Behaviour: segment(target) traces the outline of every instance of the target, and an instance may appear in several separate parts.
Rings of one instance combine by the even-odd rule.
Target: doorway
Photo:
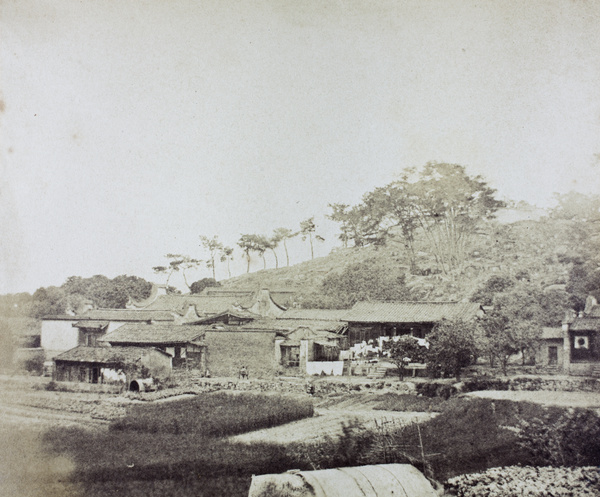
[[[548,364],[551,365],[557,365],[558,363],[558,347],[556,346],[549,346],[548,349]]]

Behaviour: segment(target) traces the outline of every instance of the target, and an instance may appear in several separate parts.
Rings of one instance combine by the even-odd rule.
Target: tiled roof
[[[196,339],[204,334],[200,326],[180,325],[156,324],[126,324],[101,338],[101,341],[108,342],[112,344],[137,343],[142,344],[184,344]]]
[[[272,326],[280,330],[291,330],[296,329],[299,327],[308,327],[315,331],[325,331],[338,333],[344,330],[347,326],[347,322],[324,320],[294,319],[276,319]]]
[[[242,320],[252,320],[261,319],[263,318],[259,315],[249,311],[232,309],[224,312],[209,316],[203,318],[196,321],[185,323],[191,325],[199,325],[208,322],[212,321],[225,316],[230,316]]]
[[[157,321],[173,321],[174,317],[172,313],[162,311],[129,309],[94,309],[89,311],[79,318],[84,319],[118,321],[148,321],[152,320]]]
[[[108,321],[89,320],[85,320],[81,321],[78,321],[71,326],[79,328],[96,329],[102,329],[107,327],[109,323]]]
[[[600,305],[594,305],[591,309],[589,313],[587,315],[588,317],[599,318],[600,318]]]
[[[96,363],[109,364],[118,362],[133,363],[139,360],[144,354],[148,352],[148,348],[138,347],[88,347],[80,346],[62,353],[53,358],[56,361],[82,362],[92,362]]]
[[[236,304],[242,305],[246,303],[237,296],[219,296],[197,295],[162,295],[144,309],[149,310],[156,310],[183,313],[190,305],[194,305],[198,314],[217,314],[226,311]]]
[[[323,332],[340,333],[347,327],[346,323],[342,322],[329,321],[307,320],[294,320],[288,319],[284,320],[269,318],[262,318],[240,325],[229,325],[221,323],[216,323],[213,325],[200,325],[203,329],[212,330],[219,329],[219,330],[244,332],[249,331],[272,331],[284,334],[288,333],[300,327],[307,327],[316,332]]]
[[[314,320],[323,321],[342,321],[342,317],[348,313],[348,309],[303,309],[293,308],[288,310],[276,319]]]
[[[129,322],[154,321],[174,321],[174,315],[170,312],[152,310],[124,309],[91,309],[83,314],[75,315],[49,315],[42,318],[44,320],[70,320],[78,322],[89,320],[96,321],[118,321]]]
[[[543,327],[542,330],[541,339],[562,339],[563,337],[563,332],[562,328]]]
[[[258,289],[232,289],[216,287],[209,287],[203,290],[202,295],[213,296],[236,296],[248,306],[258,293]],[[273,301],[280,307],[286,307],[293,302],[293,298],[297,292],[296,290],[284,289],[269,289],[269,293]]]
[[[251,296],[255,293],[253,290],[247,290],[231,289],[215,287],[206,287],[201,293],[201,295],[212,296],[232,296],[240,298]]]
[[[573,323],[569,325],[569,330],[574,331],[600,331],[600,319],[596,318],[582,317],[577,317],[573,322]]]
[[[477,316],[482,310],[480,304],[474,303],[452,302],[373,302],[363,301],[357,303],[344,315],[342,319],[349,322],[378,323],[430,323],[437,322],[443,319],[471,319]]]
[[[300,326],[286,334],[286,337],[290,339],[295,339],[299,340],[304,339],[337,339],[341,338],[337,334],[325,331],[314,330],[313,328],[304,326]]]

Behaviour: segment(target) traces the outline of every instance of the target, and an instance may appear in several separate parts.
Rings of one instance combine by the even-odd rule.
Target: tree
[[[341,232],[338,237],[342,242],[345,248],[348,244],[351,240],[356,248],[371,244],[382,244],[384,240],[380,233],[379,220],[363,203],[352,207],[347,204],[334,203],[329,205],[333,212],[326,216],[333,221],[341,224],[340,228]]]
[[[290,263],[289,260],[289,255],[286,241],[293,238],[299,234],[298,232],[294,232],[287,228],[276,228],[273,233],[273,238],[276,238],[283,242],[285,252],[286,256],[286,264],[289,268]]]
[[[220,262],[226,262],[227,264],[228,277],[231,278],[230,261],[234,260],[233,259],[233,253],[234,249],[230,247],[226,246],[224,246],[220,248]]]
[[[250,264],[250,253],[253,252],[257,253],[263,260],[264,267],[266,270],[266,260],[264,255],[269,246],[269,241],[267,237],[263,235],[249,234],[243,234],[238,242],[238,246],[243,250],[247,260],[247,271],[249,274]]]
[[[409,257],[412,270],[416,269],[415,235],[419,226],[416,209],[414,203],[417,198],[412,185],[405,176],[402,180],[394,182],[382,188],[377,188],[363,197],[363,201],[372,223],[376,222],[378,227],[377,234],[375,238],[376,243],[385,243],[390,240],[394,240],[399,235],[404,244]]]
[[[266,263],[265,252],[271,248],[271,243],[269,238],[264,235],[254,235],[254,251],[262,258],[263,262],[263,269],[266,269]]]
[[[251,253],[254,249],[255,243],[254,245],[253,235],[246,234],[242,234],[240,238],[237,243],[242,250],[244,254],[247,261],[247,274],[250,270]]]
[[[278,257],[275,249],[277,248],[279,244],[282,240],[281,236],[277,231],[275,229],[271,237],[267,240],[268,242],[268,247],[272,252],[274,256],[275,260],[275,267],[278,268]]]
[[[311,253],[311,259],[314,259],[314,250],[313,239],[320,241],[324,241],[324,238],[319,235],[315,234],[316,230],[316,226],[314,222],[314,216],[305,220],[300,223],[300,232],[302,235],[302,240],[304,241],[308,238],[310,243]]]
[[[62,288],[54,286],[46,287],[47,288],[42,287],[36,290],[33,295],[31,313],[32,317],[40,318],[47,315],[51,315],[64,314],[68,309],[68,297],[66,292]]]
[[[341,273],[331,273],[325,277],[317,294],[303,296],[302,303],[304,307],[329,308],[350,308],[357,302],[361,300],[406,300],[410,298],[411,294],[405,283],[405,276],[403,272],[381,265],[375,258],[347,266]]]
[[[499,361],[503,374],[507,375],[509,359],[513,355],[519,352],[518,343],[516,339],[512,335],[508,318],[497,311],[493,311],[481,318],[481,327],[483,332],[480,337],[479,346],[480,351],[486,354],[490,362],[490,366],[494,367],[496,359]]]
[[[402,335],[404,336],[394,337],[384,343],[384,351],[388,352],[390,357],[396,366],[401,381],[403,381],[405,376],[408,364],[412,362],[423,362],[425,358],[426,347],[419,344],[419,340],[416,338],[409,335]]]
[[[522,363],[525,364],[527,357],[534,358],[542,326],[556,326],[560,323],[565,311],[568,307],[568,295],[564,292],[544,292],[529,282],[519,282],[505,291],[495,295],[493,302],[494,309],[493,314],[505,322],[505,339],[511,341],[514,348],[522,354]]]
[[[566,289],[569,295],[571,307],[578,311],[583,310],[587,296],[591,295],[600,300],[600,267],[596,261],[591,260],[584,261],[576,261],[570,269]]]
[[[194,259],[188,256],[179,254],[167,254],[165,257],[170,260],[168,266],[157,266],[152,269],[158,274],[167,274],[166,286],[168,287],[170,278],[174,272],[178,272],[181,271],[185,283],[189,290],[190,286],[187,280],[186,271],[190,269],[197,269],[202,262],[202,260]]]
[[[414,168],[407,169],[401,179],[367,193],[363,197],[362,203],[353,207],[343,204],[329,204],[333,211],[329,218],[342,224],[340,239],[345,243],[354,238],[356,246],[371,244],[384,244],[391,240],[401,239],[405,246],[412,268],[416,268],[415,243],[419,232],[434,256],[439,269],[445,273],[461,267],[465,259],[472,237],[482,220],[490,219],[504,203],[494,198],[495,190],[489,188],[480,176],[470,177],[461,165],[430,162],[419,171]]]
[[[218,240],[218,236],[214,235],[212,238],[202,235],[200,237],[201,242],[201,246],[207,251],[209,255],[206,264],[207,268],[212,269],[212,276],[216,281],[215,270],[215,260],[219,252],[223,250],[223,244]]]
[[[193,294],[198,294],[202,292],[205,288],[212,287],[221,287],[221,284],[213,278],[202,278],[202,279],[192,283],[190,287],[190,292]]]
[[[467,175],[464,167],[456,164],[430,162],[420,171],[418,179],[409,189],[417,222],[421,228],[435,257],[439,268],[445,273],[462,266],[470,240],[481,220],[492,218],[494,214],[504,203],[494,198],[495,190],[487,186],[481,176],[472,177]]]
[[[426,354],[428,372],[434,377],[445,376],[454,376],[459,382],[462,370],[475,362],[477,355],[476,339],[479,331],[476,321],[446,320],[441,320],[427,337],[430,346]]]
[[[588,195],[572,191],[565,194],[554,193],[554,197],[557,202],[557,206],[551,211],[551,216],[557,219],[561,219],[577,221],[600,221],[600,195]]]
[[[493,275],[486,281],[484,285],[477,290],[472,296],[470,300],[473,302],[479,303],[484,306],[488,306],[492,305],[493,299],[496,294],[503,292],[507,290],[515,285],[515,281],[507,276]]]

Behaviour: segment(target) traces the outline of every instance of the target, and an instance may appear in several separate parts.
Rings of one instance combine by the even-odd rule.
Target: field
[[[70,497],[89,496],[246,496],[252,474],[281,472],[291,469],[308,469],[387,462],[411,462],[439,481],[461,474],[484,471],[492,467],[531,463],[531,454],[517,443],[517,433],[522,420],[548,419],[551,423],[568,411],[563,407],[551,407],[520,401],[464,397],[447,400],[379,392],[329,395],[311,398],[307,395],[220,392],[148,402],[110,395],[45,391],[35,380],[4,381],[0,378],[2,422],[0,428],[0,442],[6,448],[0,471],[3,480],[2,495],[21,496],[53,495]]]

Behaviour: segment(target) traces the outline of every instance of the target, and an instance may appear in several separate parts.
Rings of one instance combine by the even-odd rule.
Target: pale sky
[[[37,287],[62,284],[68,276],[135,274],[161,283],[150,267],[162,264],[166,253],[175,252],[202,258],[198,235],[216,235],[233,247],[241,233],[270,233],[276,227],[296,228],[301,220],[314,215],[326,242],[316,247],[316,255],[326,255],[335,244],[336,226],[325,219],[329,202],[357,203],[365,192],[394,180],[406,166],[420,166],[431,160],[463,164],[471,174],[482,174],[502,197],[548,206],[554,192],[600,193],[600,57],[600,2],[583,0],[439,1],[258,0],[254,1],[112,0],[0,0],[1,201],[0,293],[34,291]],[[292,242],[293,263],[309,258],[309,247],[298,240]],[[238,250],[235,273],[246,270]],[[192,281],[211,274],[206,270],[191,275]],[[227,276],[221,266],[216,277]]]

